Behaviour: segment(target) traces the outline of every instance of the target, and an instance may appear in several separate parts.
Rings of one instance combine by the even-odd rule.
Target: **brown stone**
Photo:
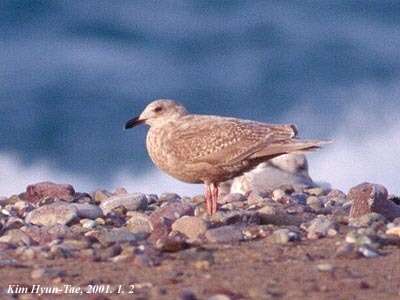
[[[39,202],[42,199],[48,197],[61,199],[66,200],[72,200],[74,195],[75,195],[75,191],[72,185],[66,184],[57,184],[50,182],[42,182],[33,185],[29,185],[26,190],[25,199],[30,202],[35,203]]]
[[[352,206],[350,212],[350,218],[357,218],[366,214],[373,212],[378,213],[386,217],[387,219],[392,220],[400,216],[400,206],[395,204],[394,202],[388,200],[388,194],[387,190],[384,186],[376,184],[368,183],[363,183],[350,189],[347,198],[352,202]]]
[[[197,239],[203,235],[204,235],[207,230],[208,227],[206,222],[202,219],[198,217],[190,216],[184,216],[182,217],[177,220],[172,224],[172,228],[173,230],[181,233],[188,237],[188,238],[193,240]]]
[[[191,217],[194,213],[194,210],[192,206],[186,203],[178,201],[174,201],[159,209],[151,214],[149,219],[153,228],[153,231],[148,241],[155,242],[159,239],[168,235],[171,230],[172,223],[176,220],[185,215],[190,215]]]

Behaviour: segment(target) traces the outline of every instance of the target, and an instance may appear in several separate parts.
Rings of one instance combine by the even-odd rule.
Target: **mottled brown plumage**
[[[150,127],[147,137],[147,149],[152,160],[161,170],[182,181],[192,183],[205,183],[208,213],[216,212],[216,203],[219,183],[240,175],[256,166],[262,162],[283,154],[299,151],[306,151],[318,148],[323,142],[315,140],[296,140],[297,130],[294,125],[277,125],[245,120],[217,116],[189,114],[183,106],[172,100],[166,100],[162,99],[151,102],[139,117],[133,119],[127,123],[126,128],[130,128],[141,122],[147,123]]]

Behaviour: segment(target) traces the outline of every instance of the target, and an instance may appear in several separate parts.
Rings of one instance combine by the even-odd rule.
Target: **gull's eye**
[[[162,111],[162,107],[161,106],[157,106],[159,107],[154,108],[154,112],[158,113],[158,112]]]

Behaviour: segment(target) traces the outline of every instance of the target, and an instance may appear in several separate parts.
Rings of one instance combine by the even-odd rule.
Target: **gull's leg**
[[[219,184],[212,183],[211,186],[211,192],[212,206],[211,213],[214,214],[217,212],[217,202],[219,194],[218,185]]]
[[[212,195],[210,187],[210,185],[206,183],[204,185],[204,192],[206,203],[206,209],[208,214],[211,215],[212,213]]]

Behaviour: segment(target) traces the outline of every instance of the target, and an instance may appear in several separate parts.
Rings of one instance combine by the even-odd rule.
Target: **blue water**
[[[350,94],[353,88],[358,91],[371,86],[381,91],[397,85],[400,71],[400,2],[392,1],[100,1],[31,1],[1,0],[0,8],[0,153],[11,153],[22,159],[24,165],[28,166],[38,161],[45,161],[57,170],[90,176],[98,182],[105,182],[117,169],[128,168],[134,173],[149,169],[151,165],[144,148],[146,128],[126,132],[122,131],[122,123],[140,112],[149,101],[158,98],[171,98],[181,100],[192,112],[228,115],[271,122],[297,122],[304,137],[329,138],[343,123],[343,116],[349,106],[358,105],[373,108],[378,104],[393,107],[400,102],[397,94],[380,99]]]

